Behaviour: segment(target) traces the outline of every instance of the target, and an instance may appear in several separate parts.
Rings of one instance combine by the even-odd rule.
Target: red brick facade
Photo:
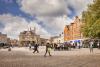
[[[81,26],[81,24],[82,24],[80,20],[76,15],[74,22],[73,21],[70,25],[66,25],[64,31],[64,41],[72,40],[81,39],[82,38],[82,34],[80,30]]]

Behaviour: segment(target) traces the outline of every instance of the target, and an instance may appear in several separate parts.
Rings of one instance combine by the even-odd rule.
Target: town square
[[[43,47],[40,47],[40,53],[33,54],[32,51],[31,52],[28,48],[22,47],[24,48],[12,48],[12,50],[13,51],[9,52],[6,50],[0,50],[0,67],[99,67],[100,65],[100,50],[96,49],[94,49],[94,53],[91,54],[89,51],[90,50],[86,48],[80,49],[73,49],[70,51],[53,51],[52,49],[52,55],[50,58],[49,56],[45,57],[44,56],[45,49],[44,51]]]
[[[100,67],[100,0],[0,0],[0,67]]]

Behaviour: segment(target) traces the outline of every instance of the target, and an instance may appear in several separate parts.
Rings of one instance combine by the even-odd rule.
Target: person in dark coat
[[[58,46],[55,42],[54,45],[54,50],[55,50],[59,49],[57,48]]]
[[[38,49],[39,45],[37,44],[34,45],[34,49],[33,53],[35,53],[37,50],[37,53],[39,53]]]
[[[46,45],[46,51],[44,56],[46,57],[46,55],[48,52],[50,57],[51,56],[50,52],[51,50],[51,46],[48,42]]]

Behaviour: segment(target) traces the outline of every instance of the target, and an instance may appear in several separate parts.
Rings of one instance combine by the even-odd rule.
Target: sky
[[[58,35],[62,32],[63,32],[64,27],[72,22],[73,22],[75,16],[79,16],[80,17],[82,12],[87,9],[87,5],[93,2],[91,1],[93,0],[0,0],[0,32],[1,32],[8,35],[8,37],[15,39],[18,39],[19,34],[24,31],[29,30],[30,26],[32,30],[33,29],[36,28],[36,34],[40,35],[43,38],[49,38],[49,37]]]

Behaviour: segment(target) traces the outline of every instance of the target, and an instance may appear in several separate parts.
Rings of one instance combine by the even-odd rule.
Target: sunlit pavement
[[[20,48],[14,47],[16,48],[12,48],[12,51],[8,51],[8,49],[0,49],[0,67],[100,67],[100,50],[96,48],[95,48],[93,53],[90,53],[89,48],[75,49],[70,50],[72,51],[56,51],[52,50],[51,52],[52,56],[50,58],[49,56],[45,57],[44,56],[45,51],[45,47],[39,47],[39,53],[34,53],[33,55],[32,51],[33,53],[33,50],[29,50],[29,48],[25,47]]]

